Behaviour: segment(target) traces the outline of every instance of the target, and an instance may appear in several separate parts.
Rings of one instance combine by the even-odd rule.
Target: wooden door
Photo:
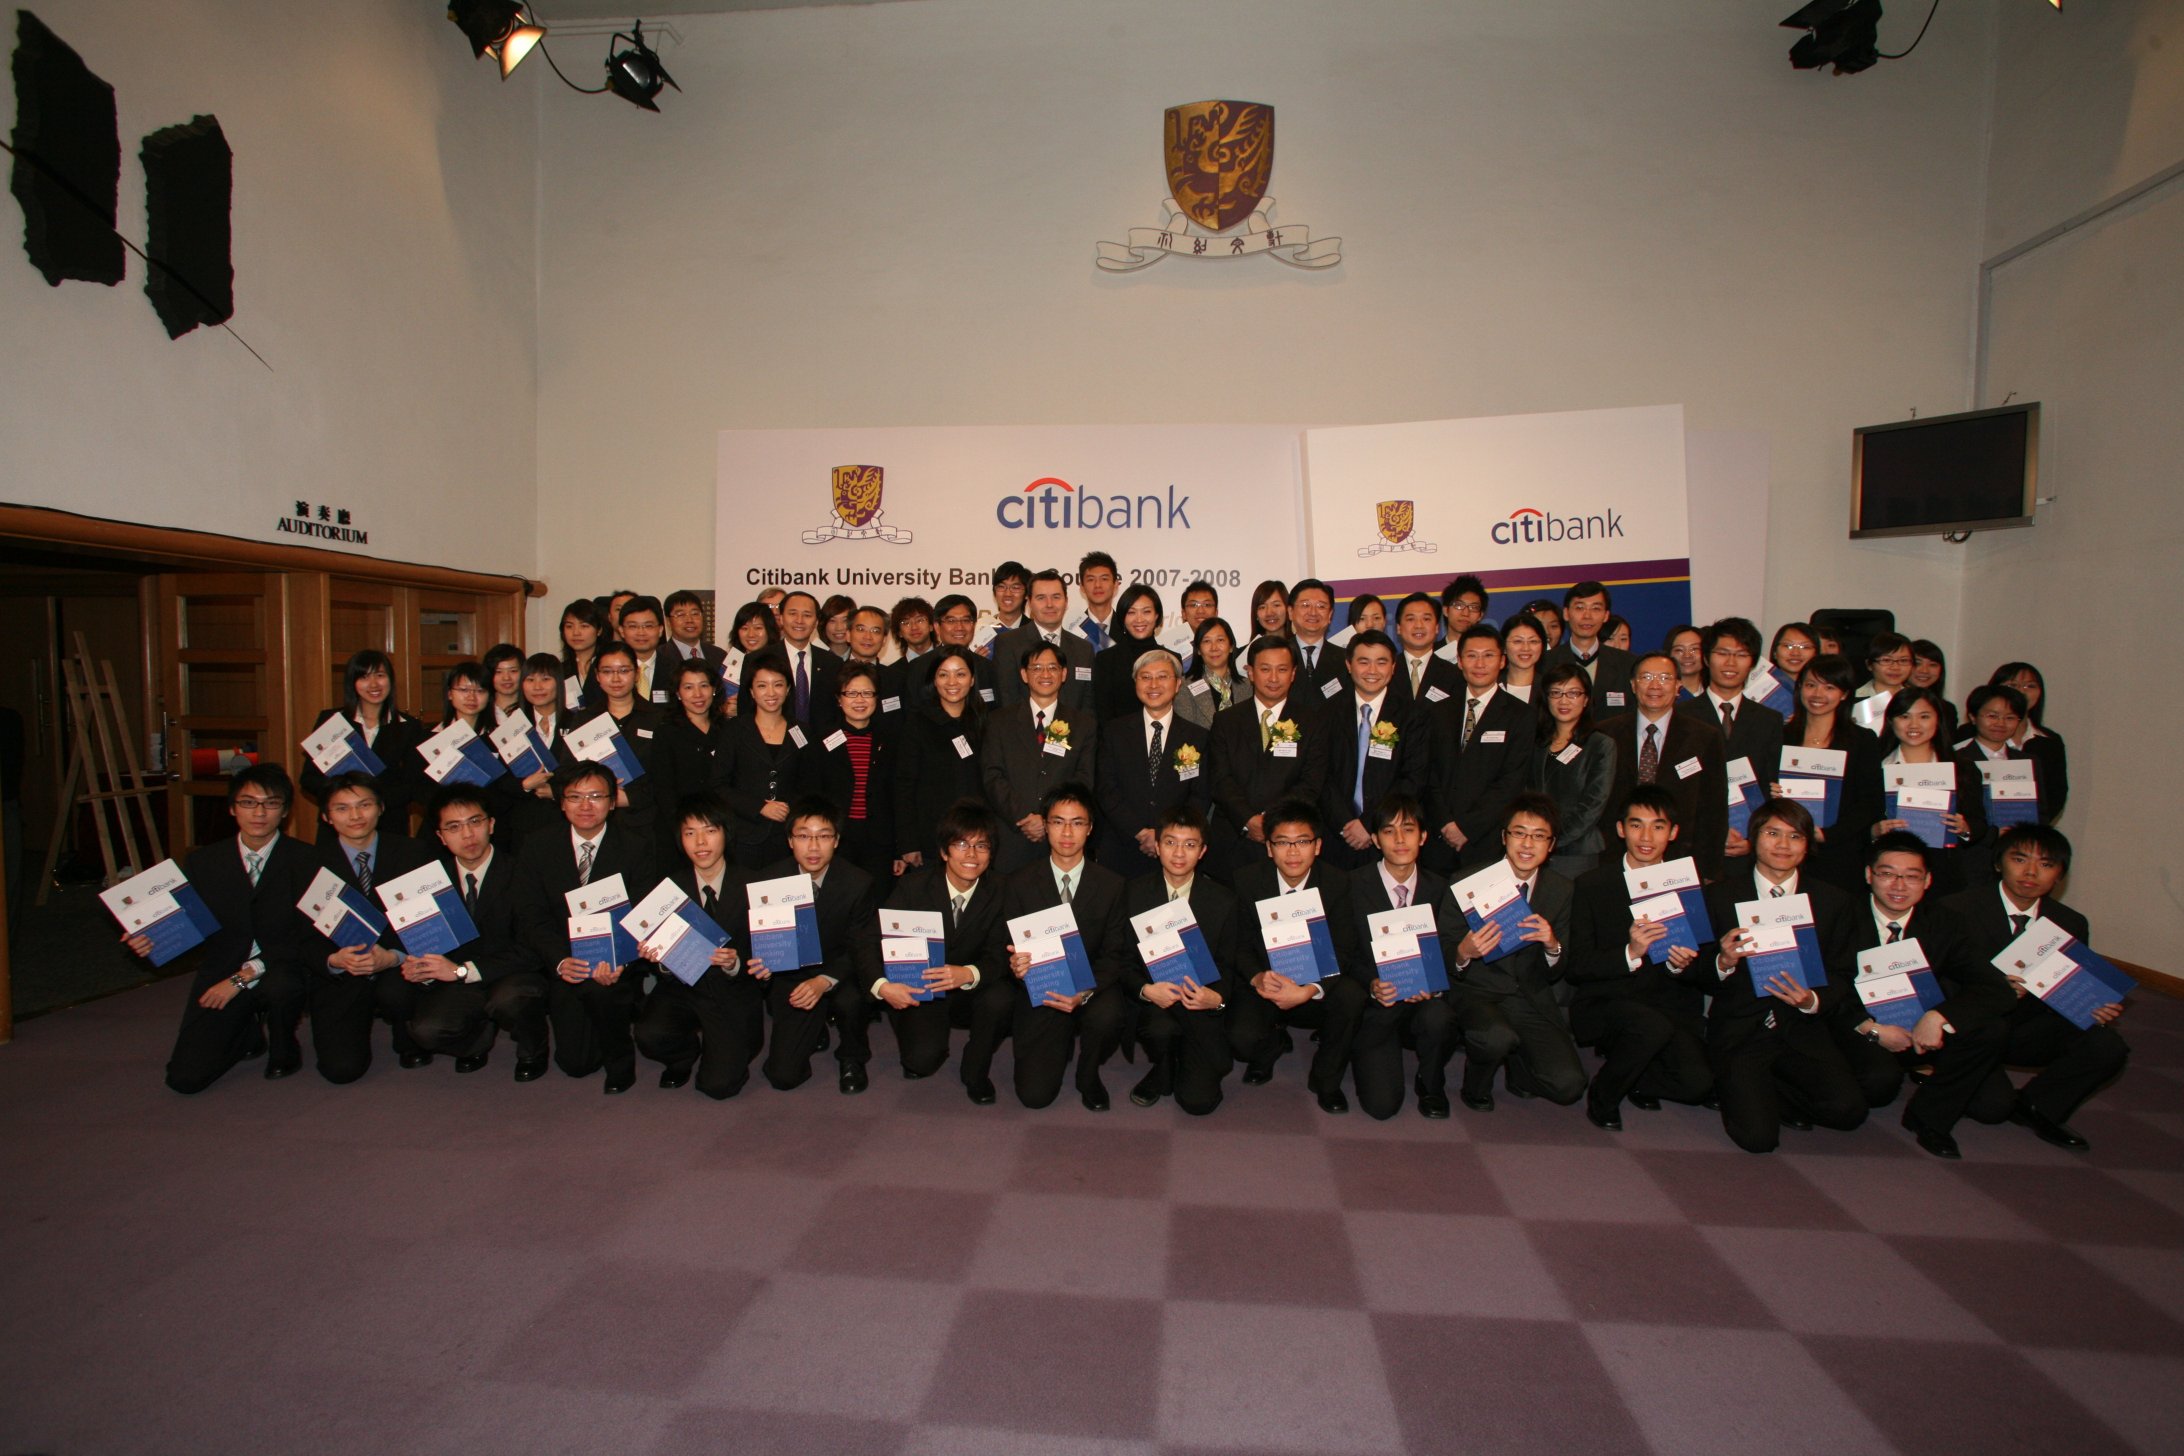
[[[165,573],[158,579],[159,641],[162,647],[160,722],[170,780],[168,844],[174,855],[231,832],[225,810],[226,776],[247,761],[278,761],[294,773],[301,740],[288,694],[287,669],[291,632],[289,582],[279,573]],[[309,810],[293,804],[291,826]]]

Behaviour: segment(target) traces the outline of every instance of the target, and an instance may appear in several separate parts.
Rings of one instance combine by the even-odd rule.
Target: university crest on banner
[[[836,540],[878,540],[905,545],[913,540],[913,532],[880,523],[884,481],[884,467],[873,465],[849,465],[833,467],[831,503],[835,519],[816,529],[804,531],[801,539],[807,545]]]
[[[1098,242],[1096,264],[1108,272],[1136,271],[1169,256],[1238,257],[1266,254],[1298,268],[1325,268],[1341,262],[1339,237],[1314,240],[1303,225],[1277,226],[1273,221],[1275,200],[1267,196],[1274,156],[1274,107],[1265,104],[1230,100],[1209,100],[1171,107],[1164,113],[1164,167],[1171,194],[1161,202],[1162,222],[1156,227],[1129,228],[1126,243]]]
[[[1414,539],[1415,519],[1415,503],[1410,500],[1379,501],[1375,507],[1379,539],[1371,545],[1358,548],[1360,558],[1396,552],[1434,553],[1437,549],[1435,544]]]

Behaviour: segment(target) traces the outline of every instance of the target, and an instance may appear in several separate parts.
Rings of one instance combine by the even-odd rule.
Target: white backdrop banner
[[[884,607],[903,596],[963,592],[988,613],[990,572],[1003,560],[1017,560],[1034,571],[1054,566],[1073,582],[1078,559],[1095,548],[1115,556],[1125,584],[1139,580],[1158,590],[1172,625],[1184,586],[1202,576],[1217,585],[1223,615],[1237,622],[1257,581],[1303,574],[1300,428],[1288,426],[915,427],[862,429],[725,431],[719,435],[716,581],[721,619],[771,585],[805,589],[822,599],[837,592]]]

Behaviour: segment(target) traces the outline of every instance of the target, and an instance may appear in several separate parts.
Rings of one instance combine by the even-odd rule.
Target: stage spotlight
[[[1881,0],[1813,0],[1780,23],[1785,27],[1808,31],[1790,50],[1790,64],[1799,69],[1810,69],[1831,64],[1836,75],[1852,74],[1874,66],[1880,57],[1877,47],[1877,32],[1882,13]]]
[[[502,78],[505,81],[516,67],[547,34],[547,28],[528,17],[525,22],[515,25],[500,43],[497,52]]]
[[[634,21],[630,34],[616,33],[610,40],[610,47],[616,42],[628,42],[625,49],[610,52],[606,65],[609,90],[638,107],[658,112],[654,99],[664,85],[681,90],[661,65],[658,55],[643,41],[641,21]]]
[[[517,0],[453,0],[447,14],[471,42],[475,58],[490,56],[497,61],[504,80],[548,32],[527,13],[527,6]]]

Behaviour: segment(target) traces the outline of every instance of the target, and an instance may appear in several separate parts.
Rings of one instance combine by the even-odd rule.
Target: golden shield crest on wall
[[[1380,501],[1376,507],[1379,532],[1383,540],[1391,544],[1400,544],[1412,534],[1415,522],[1415,502],[1408,500]]]
[[[1229,100],[1211,100],[1167,108],[1164,119],[1166,173],[1174,202],[1192,222],[1211,232],[1226,231],[1249,217],[1265,195],[1270,180],[1274,145],[1274,109],[1270,105]]]
[[[885,473],[882,467],[874,465],[834,466],[832,474],[832,501],[835,512],[844,524],[854,529],[866,526],[880,511]]]

